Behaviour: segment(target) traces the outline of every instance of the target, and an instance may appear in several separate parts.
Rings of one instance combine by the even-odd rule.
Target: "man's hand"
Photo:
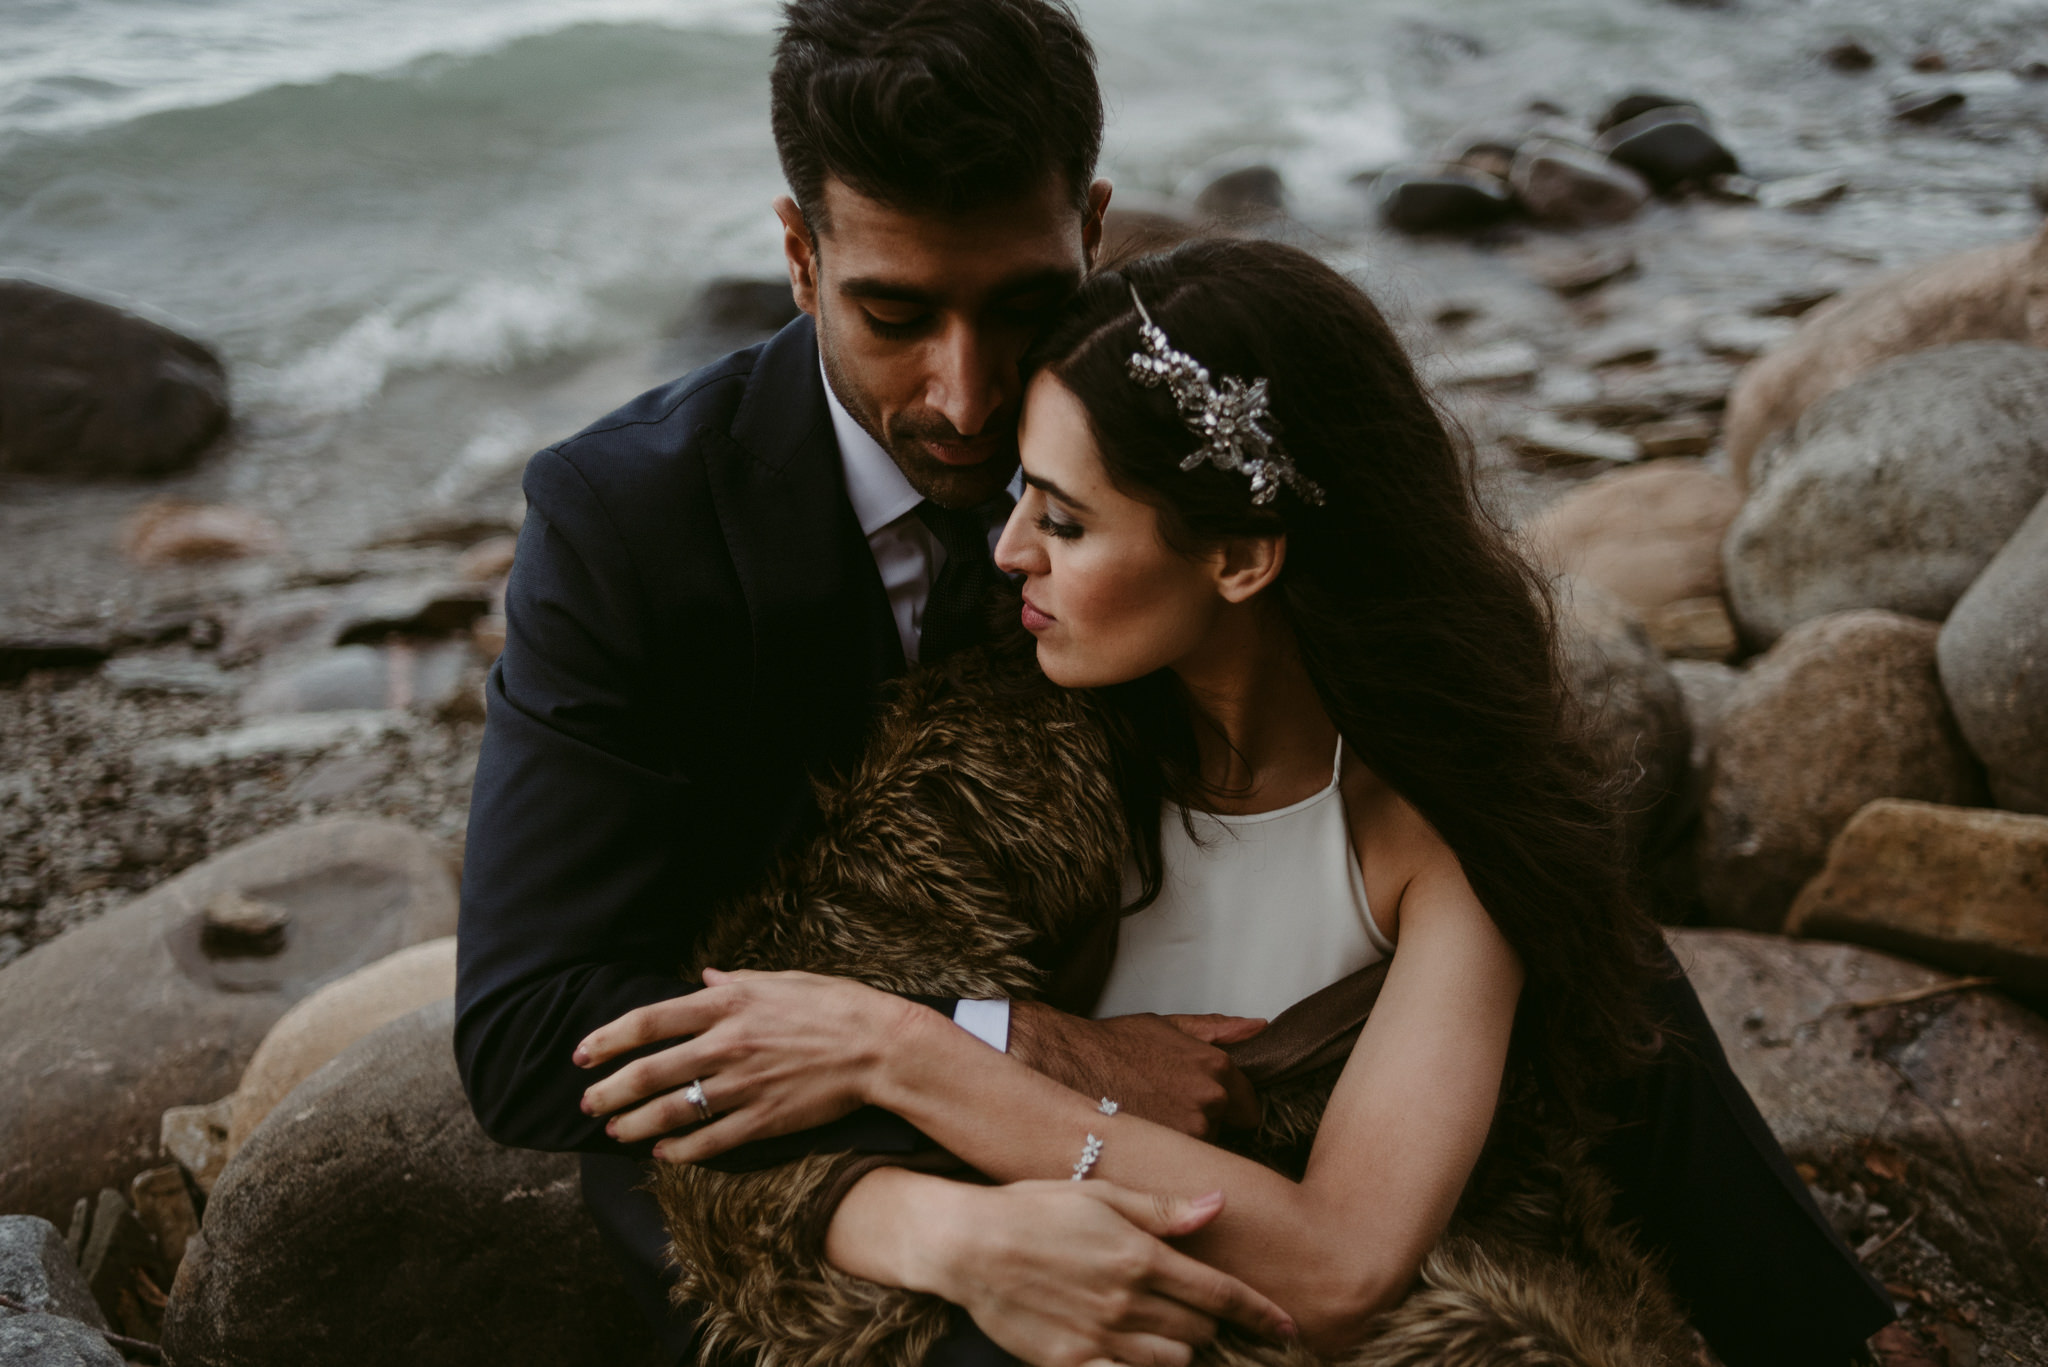
[[[1035,1070],[1089,1097],[1108,1097],[1133,1114],[1199,1138],[1212,1138],[1222,1128],[1249,1128],[1258,1124],[1259,1107],[1251,1086],[1218,1046],[1249,1038],[1265,1028],[1265,1021],[1220,1015],[1129,1015],[1092,1021],[1070,1016],[1039,1003],[1018,1001],[1012,1005],[1009,1052]]]

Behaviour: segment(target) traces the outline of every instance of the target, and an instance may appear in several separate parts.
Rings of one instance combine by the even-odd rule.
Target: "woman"
[[[1065,689],[1096,691],[1133,809],[1131,902],[1104,1008],[1266,1015],[1391,955],[1380,999],[1328,1093],[1304,1163],[1271,1147],[1254,1162],[1069,1092],[897,997],[846,981],[793,975],[747,982],[844,1013],[848,1039],[894,1040],[888,1052],[843,1061],[849,1097],[896,1112],[997,1187],[886,1166],[847,1181],[822,1243],[832,1267],[869,1284],[932,1293],[966,1306],[995,1341],[1032,1363],[1184,1363],[1204,1327],[1173,1294],[1143,1292],[1088,1325],[1070,1286],[1035,1297],[979,1273],[1024,1240],[1080,1237],[1090,1203],[1142,1225],[1147,1207],[1123,1194],[1210,1198],[1153,1229],[1277,1302],[1286,1322],[1263,1321],[1317,1354],[1375,1361],[1546,1361],[1574,1344],[1397,1344],[1400,1333],[1455,1314],[1449,1300],[1403,1320],[1389,1311],[1429,1296],[1494,1299],[1468,1330],[1501,1339],[1522,1296],[1590,1302],[1545,1320],[1551,1339],[1612,1331],[1620,1361],[1671,1361],[1678,1339],[1653,1277],[1603,1234],[1598,1191],[1573,1178],[1555,1182],[1528,1244],[1587,1271],[1591,1282],[1499,1257],[1521,1208],[1494,1199],[1557,1151],[1501,1138],[1539,1120],[1550,1138],[1592,1135],[1597,1091],[1658,1044],[1642,1000],[1651,933],[1626,898],[1614,818],[1570,722],[1541,584],[1476,509],[1465,466],[1388,327],[1362,292],[1310,256],[1276,244],[1207,241],[1091,278],[1036,353],[1020,438],[1026,490],[996,554],[1023,582],[1022,618],[1045,676]],[[694,1162],[741,1141],[773,1070],[710,1032],[695,1043],[722,1119],[661,1144],[662,1157]],[[1467,1230],[1501,1233],[1487,1254],[1445,1258],[1454,1212]],[[1471,1183],[1490,1133],[1507,1157],[1483,1193]],[[1238,1337],[1228,1351],[1273,1356]],[[1495,1125],[1503,1095],[1517,1125]],[[593,1057],[619,1052],[600,1031]]]

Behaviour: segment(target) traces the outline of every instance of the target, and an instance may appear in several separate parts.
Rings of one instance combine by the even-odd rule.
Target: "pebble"
[[[1630,432],[1642,446],[1645,457],[1652,458],[1703,456],[1712,446],[1719,432],[1717,424],[1704,417],[1684,417],[1643,424]]]
[[[1712,132],[1703,111],[1689,104],[1673,104],[1640,112],[1603,131],[1595,146],[1620,164],[1633,168],[1660,190],[1670,190],[1689,182],[1703,181],[1710,176],[1740,174],[1740,167],[1735,157]]]
[[[1821,60],[1836,70],[1847,72],[1862,72],[1870,69],[1877,63],[1874,54],[1861,42],[1852,38],[1844,38],[1832,44],[1821,53]]]
[[[1509,445],[1522,454],[1545,460],[1581,460],[1628,464],[1642,458],[1642,446],[1632,437],[1584,423],[1574,422],[1545,415],[1534,415],[1507,436]]]
[[[1829,171],[1787,178],[1762,184],[1757,191],[1757,202],[1764,208],[1805,212],[1818,209],[1842,199],[1851,187],[1848,178],[1840,173]]]
[[[1227,171],[1214,177],[1192,198],[1196,210],[1205,217],[1224,222],[1235,222],[1276,217],[1287,213],[1287,195],[1284,180],[1276,169],[1268,165],[1256,164]]]
[[[1540,281],[1553,290],[1568,297],[1583,294],[1611,282],[1633,274],[1639,265],[1634,250],[1623,243],[1601,247],[1591,247],[1542,259],[1537,262],[1534,272]]]
[[[157,501],[143,507],[126,522],[120,535],[121,549],[135,563],[146,566],[215,561],[270,555],[283,549],[283,534],[274,521],[250,510],[230,505],[204,505],[173,501]]]
[[[1651,641],[1667,658],[1697,661],[1724,662],[1735,654],[1739,644],[1735,628],[1722,597],[1715,595],[1683,599],[1645,611],[1644,626]]]
[[[343,645],[308,658],[283,662],[249,687],[242,699],[243,712],[251,717],[348,711],[413,710],[432,713],[446,703],[460,686],[469,660],[469,648],[462,640],[418,644],[396,639],[385,646]]]
[[[1457,353],[1424,357],[1421,368],[1426,384],[1451,387],[1492,386],[1506,387],[1528,384],[1541,372],[1541,358],[1534,345],[1521,341],[1504,341]]]
[[[1394,168],[1373,180],[1373,195],[1376,212],[1385,223],[1404,232],[1454,232],[1490,226],[1508,217],[1515,209],[1513,194],[1504,180],[1486,171],[1460,165]]]
[[[1566,224],[1587,225],[1618,222],[1630,218],[1651,199],[1651,186],[1638,172],[1591,150],[1552,138],[1536,138],[1519,150],[1510,182],[1522,203],[1539,219]]]
[[[1932,123],[1962,108],[1966,103],[1966,96],[1962,91],[1951,88],[1903,90],[1892,97],[1891,112],[1897,120],[1915,123]]]
[[[1703,348],[1712,354],[1748,360],[1763,353],[1789,338],[1797,329],[1796,324],[1786,319],[1757,317],[1748,315],[1723,315],[1705,320],[1699,327],[1698,338]]]
[[[391,710],[322,712],[273,718],[210,735],[152,743],[135,751],[136,762],[145,767],[159,766],[176,769],[196,769],[261,756],[305,755],[339,747],[357,747],[391,734],[410,730],[413,724],[405,713]]]
[[[224,696],[238,692],[240,681],[211,661],[191,658],[171,658],[139,655],[112,659],[101,669],[102,676],[118,691],[124,693],[158,693],[197,696]]]

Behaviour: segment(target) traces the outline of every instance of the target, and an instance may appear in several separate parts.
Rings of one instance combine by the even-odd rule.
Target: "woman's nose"
[[[994,563],[1004,574],[1015,575],[1042,572],[1043,552],[1031,530],[1032,515],[1026,511],[1030,500],[1028,496],[1018,502],[1005,525],[994,552]]]

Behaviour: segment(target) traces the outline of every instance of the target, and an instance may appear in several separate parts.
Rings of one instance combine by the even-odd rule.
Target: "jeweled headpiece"
[[[1239,377],[1225,376],[1219,386],[1213,383],[1208,370],[1187,354],[1173,349],[1164,331],[1154,323],[1133,286],[1132,297],[1142,322],[1140,332],[1146,350],[1131,354],[1127,368],[1132,379],[1147,387],[1167,386],[1186,425],[1204,443],[1180,462],[1182,471],[1192,471],[1203,463],[1249,475],[1254,505],[1270,504],[1283,484],[1308,503],[1321,507],[1327,498],[1321,487],[1300,474],[1263,424],[1270,412],[1265,378],[1247,384]]]

